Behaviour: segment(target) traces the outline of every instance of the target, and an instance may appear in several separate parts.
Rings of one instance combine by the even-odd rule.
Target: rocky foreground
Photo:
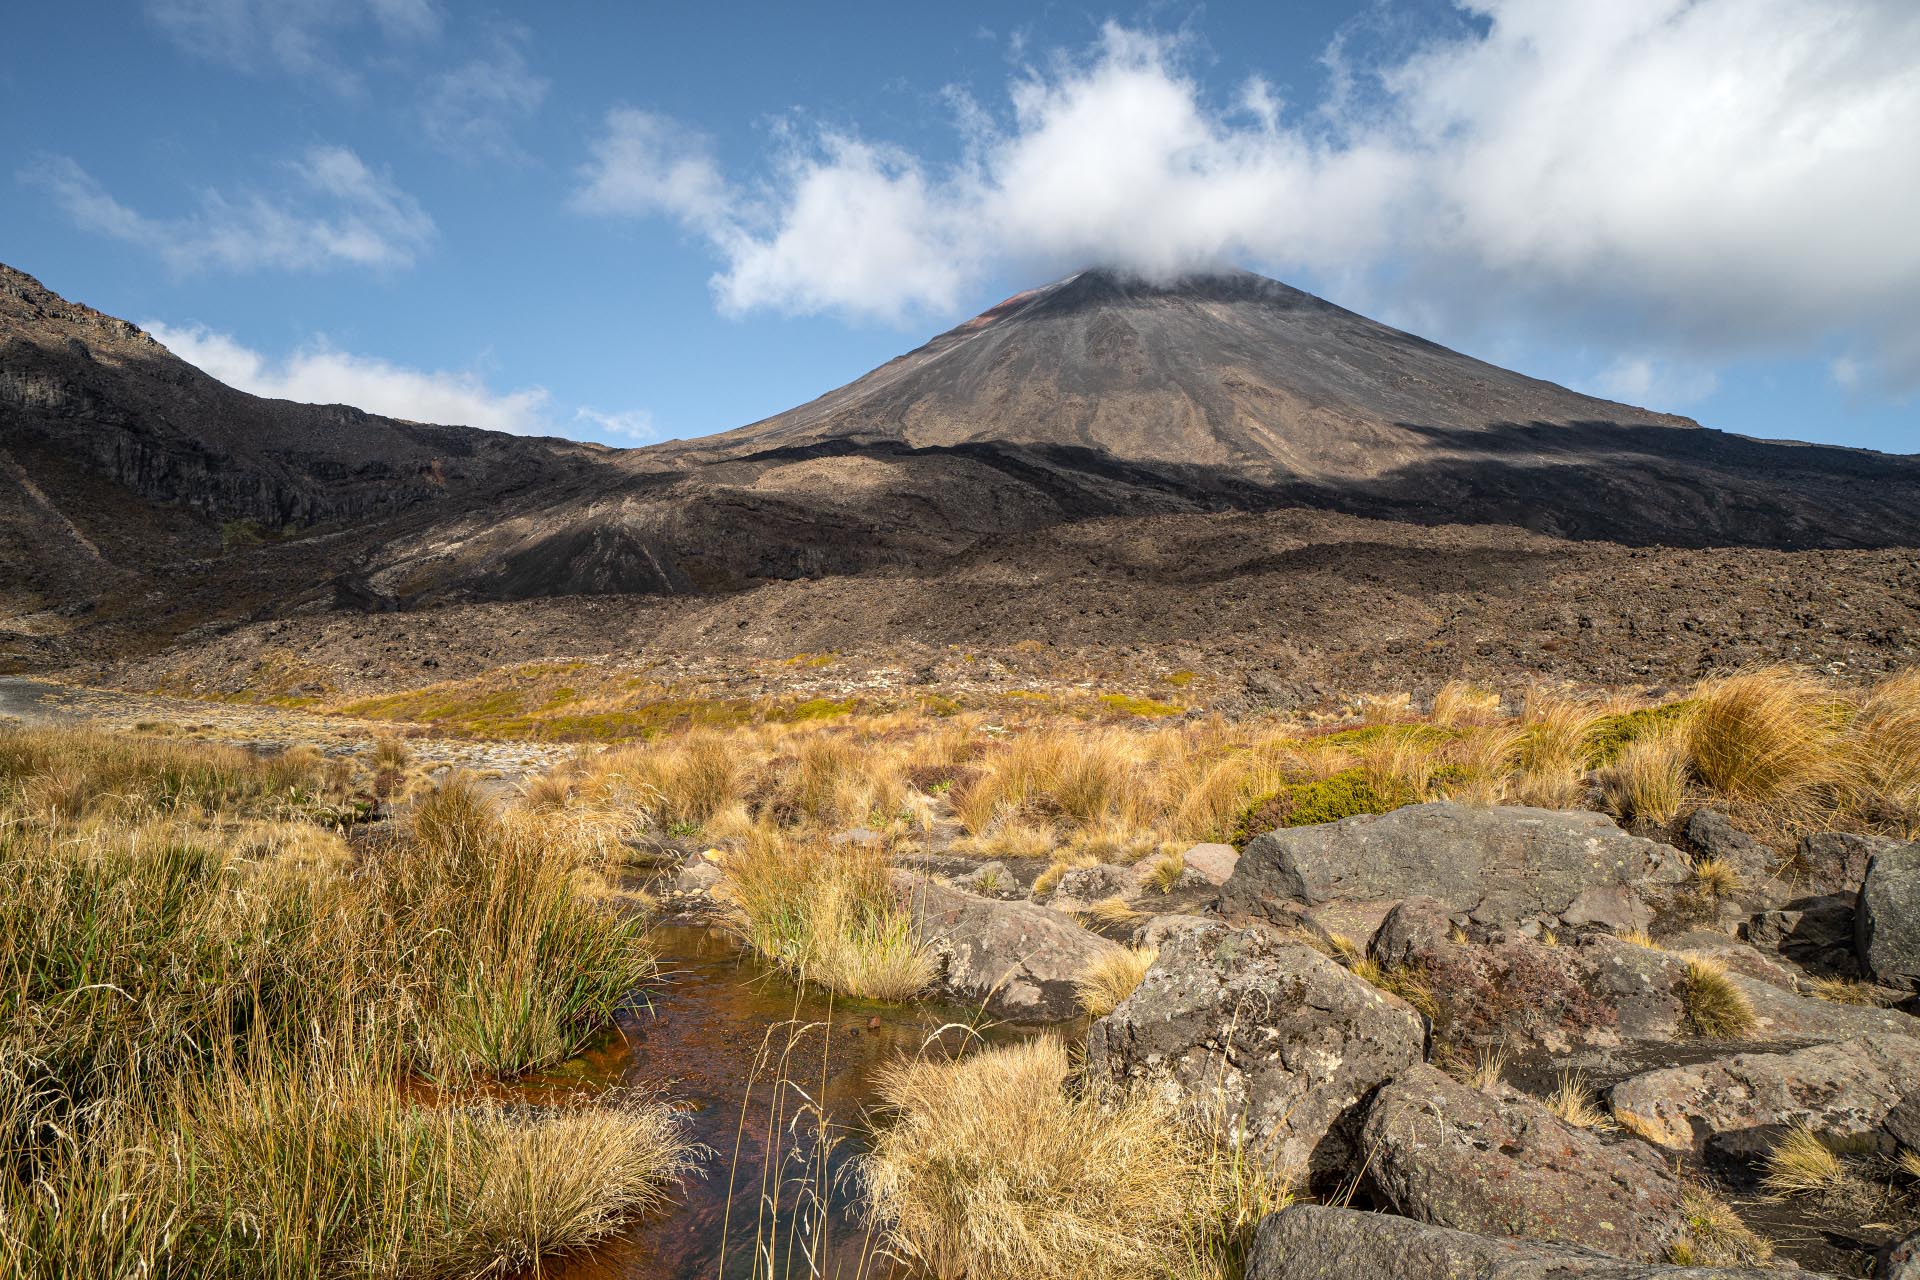
[[[1013,1022],[1071,1017],[1083,974],[1124,947],[1157,949],[1138,986],[1087,1030],[1088,1077],[1158,1091],[1291,1177],[1303,1200],[1261,1225],[1248,1274],[1254,1280],[1370,1275],[1422,1278],[1782,1274],[1767,1237],[1803,1264],[1857,1274],[1913,1275],[1920,1202],[1907,1188],[1920,1144],[1920,1021],[1910,1011],[1920,975],[1920,844],[1863,835],[1812,834],[1786,860],[1706,808],[1679,824],[1681,847],[1629,833],[1602,814],[1438,802],[1260,835],[1244,848],[1198,845],[1177,862],[1083,867],[1035,888],[1036,865],[911,856],[895,874],[921,937],[939,955],[945,992]],[[709,855],[693,854],[669,898],[693,902],[721,878]],[[1701,863],[1738,867],[1721,892],[1700,882]],[[1792,1153],[1811,1141],[1819,1168],[1796,1182]]]

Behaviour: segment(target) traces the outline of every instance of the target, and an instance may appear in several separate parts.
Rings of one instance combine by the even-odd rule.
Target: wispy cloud
[[[208,268],[242,271],[264,269],[317,270],[340,266],[395,268],[410,266],[435,238],[435,224],[421,205],[386,176],[371,170],[352,149],[316,145],[285,166],[274,190],[203,191],[194,212],[169,218],[148,215],[123,204],[69,156],[47,157],[20,172],[21,180],[45,190],[80,227],[155,251],[174,271],[187,272]]]
[[[597,429],[600,434],[633,443],[652,443],[664,438],[654,423],[653,415],[647,410],[630,410],[614,412],[605,412],[589,406],[582,406],[575,411],[574,421],[586,423]]]
[[[1348,297],[1456,334],[1514,325],[1626,351],[1613,383],[1657,387],[1654,371],[1631,366],[1635,351],[1674,350],[1693,366],[1843,337],[1859,382],[1920,386],[1920,239],[1909,226],[1920,198],[1920,8],[1900,0],[1632,0],[1589,6],[1554,0],[1456,0],[1467,17],[1460,34],[1416,44],[1345,39],[1327,54],[1337,74],[1328,100],[1289,109],[1257,78],[1216,99],[1191,75],[1183,41],[1111,24],[1091,49],[1023,67],[995,107],[952,95],[960,158],[945,162],[844,130],[785,128],[767,171],[729,181],[696,132],[640,110],[613,111],[593,139],[575,205],[593,213],[669,215],[708,239],[721,265],[713,283],[721,306],[898,318],[919,311],[946,313],[988,273],[1110,262],[1158,277],[1235,261],[1342,282]]]
[[[520,434],[537,434],[552,431],[547,419],[548,391],[538,386],[497,393],[473,372],[413,369],[375,357],[340,351],[321,339],[278,359],[246,346],[229,335],[196,325],[177,326],[149,320],[143,326],[175,354],[224,383],[256,395],[307,403],[348,404],[376,414],[416,421],[464,425]]]
[[[435,0],[146,0],[147,18],[177,46],[192,55],[251,73],[281,72],[349,96],[361,91],[362,75],[340,49],[343,37],[369,25],[389,42],[415,42],[438,35],[443,20]]]
[[[464,161],[501,160],[521,161],[527,158],[515,137],[516,127],[539,109],[550,87],[548,80],[532,72],[524,48],[527,37],[523,29],[498,32],[489,52],[430,78],[419,109],[424,136],[439,149]]]

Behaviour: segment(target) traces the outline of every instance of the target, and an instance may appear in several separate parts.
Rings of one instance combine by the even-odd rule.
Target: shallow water
[[[850,1211],[856,1197],[848,1167],[864,1147],[864,1115],[873,1102],[872,1081],[877,1068],[935,1044],[958,1047],[969,1034],[943,1025],[980,1021],[976,1011],[929,1004],[889,1005],[804,992],[714,930],[667,926],[653,933],[667,979],[653,992],[653,1009],[621,1019],[619,1030],[558,1072],[525,1082],[525,1092],[535,1096],[554,1089],[623,1085],[657,1089],[689,1111],[690,1137],[712,1149],[672,1207],[648,1216],[608,1245],[545,1268],[545,1274],[572,1280],[669,1280],[750,1277],[892,1280],[908,1273],[884,1260]],[[819,1162],[816,1125],[805,1111],[808,1098],[820,1101],[830,1117],[831,1156]],[[795,1198],[810,1205],[821,1181],[826,1182],[825,1244],[818,1243],[821,1214],[794,1215]],[[777,1191],[781,1206],[778,1235],[769,1234],[762,1209]],[[775,1246],[776,1265],[755,1270],[756,1237]],[[996,1043],[1025,1034],[1009,1028],[982,1028],[977,1034]],[[815,1225],[803,1236],[788,1229],[803,1216]],[[788,1087],[779,1086],[783,1056]]]

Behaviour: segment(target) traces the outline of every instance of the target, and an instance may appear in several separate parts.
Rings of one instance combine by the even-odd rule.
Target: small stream
[[[902,1280],[911,1273],[881,1257],[855,1214],[850,1164],[864,1149],[865,1117],[874,1100],[873,1076],[880,1067],[938,1045],[954,1050],[975,1034],[990,1042],[1017,1041],[1032,1030],[994,1026],[972,1034],[952,1027],[981,1021],[975,1010],[937,1004],[890,1005],[804,991],[713,928],[668,925],[652,932],[665,977],[653,992],[653,1010],[623,1017],[618,1029],[558,1071],[522,1084],[530,1097],[558,1088],[638,1087],[656,1089],[688,1110],[690,1136],[711,1150],[670,1207],[638,1222],[619,1238],[589,1253],[546,1266],[544,1275],[571,1280],[730,1280],[747,1277]],[[814,1248],[813,1269],[802,1256],[806,1240],[791,1231],[796,1197],[810,1205],[821,1182],[826,1184],[825,1246]],[[756,1238],[770,1239],[761,1209],[777,1188],[781,1205],[775,1266],[755,1271]],[[823,1164],[817,1160],[816,1128],[802,1112],[809,1098],[822,1102],[837,1140]],[[779,1086],[780,1061],[791,1043],[786,1087]]]

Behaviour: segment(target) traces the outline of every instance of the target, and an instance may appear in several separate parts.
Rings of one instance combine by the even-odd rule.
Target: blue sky
[[[1060,6],[554,4],[487,8],[434,0],[148,0],[147,4],[19,6],[0,57],[0,257],[70,297],[150,326],[184,356],[246,389],[418,417],[627,443],[725,430],[812,398],[1020,289],[1101,260],[1159,277],[1219,263],[1252,267],[1492,361],[1731,430],[1920,452],[1920,8],[1906,0],[1475,0],[1085,8]]]

